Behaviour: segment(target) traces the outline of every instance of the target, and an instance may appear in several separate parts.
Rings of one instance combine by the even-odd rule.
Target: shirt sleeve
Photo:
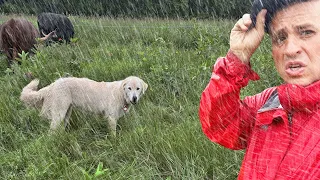
[[[261,93],[254,96],[247,96],[244,100],[240,100],[240,90],[248,84],[249,80],[258,80],[259,78],[258,74],[251,69],[250,64],[243,64],[233,53],[229,51],[226,57],[220,58],[215,63],[210,81],[202,93],[200,101],[199,116],[204,134],[212,141],[231,149],[244,149],[247,145],[247,140],[251,133],[257,111],[263,104],[266,100],[265,93]]]

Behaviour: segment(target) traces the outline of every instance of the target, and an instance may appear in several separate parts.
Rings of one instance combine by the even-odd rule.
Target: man
[[[226,56],[217,60],[209,83],[201,95],[199,114],[203,131],[210,140],[231,149],[245,149],[246,153],[237,179],[320,179],[320,64],[320,0],[254,0],[252,15],[246,14],[235,24],[230,35],[230,49]],[[268,88],[259,94],[246,97],[240,101],[240,90],[251,80],[258,80],[259,76],[250,68],[250,58],[262,41],[265,31],[272,37],[272,54],[277,71],[285,83],[277,87]]]

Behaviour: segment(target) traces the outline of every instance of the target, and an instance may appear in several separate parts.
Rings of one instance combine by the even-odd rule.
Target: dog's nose
[[[137,97],[135,96],[133,96],[132,99],[135,104],[137,101]]]

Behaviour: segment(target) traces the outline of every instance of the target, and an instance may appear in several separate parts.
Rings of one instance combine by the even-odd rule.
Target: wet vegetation
[[[69,1],[61,0],[15,0],[0,0],[0,4],[5,2],[0,8],[0,12],[12,14],[13,13],[36,14],[43,12],[50,12],[75,15],[94,16],[124,17],[139,18],[153,17],[154,18],[181,18],[185,19],[192,18],[239,18],[244,12],[249,12],[251,5],[251,0],[194,0],[88,0],[67,0]]]
[[[21,65],[13,65],[12,69],[7,69],[5,55],[0,55],[0,134],[0,177],[4,179],[166,179],[236,179],[244,151],[231,151],[209,141],[202,132],[198,117],[198,104],[201,93],[210,79],[212,66],[217,58],[225,55],[228,49],[229,32],[235,22],[231,20],[164,20],[152,18],[134,19],[94,18],[71,16],[70,18],[75,26],[75,36],[70,45],[62,44],[54,44],[50,46],[39,45],[38,49],[33,56],[20,55]],[[132,108],[129,114],[119,120],[119,134],[115,139],[109,136],[107,122],[99,116],[75,110],[71,117],[71,123],[66,131],[62,130],[49,136],[49,121],[38,116],[39,110],[27,109],[19,100],[20,91],[30,80],[24,74],[28,72],[32,72],[33,76],[40,79],[40,87],[46,86],[57,78],[65,76],[87,77],[99,81],[110,81],[119,80],[131,75],[139,76],[149,84],[149,88],[139,104]],[[260,74],[261,80],[256,82],[250,82],[249,86],[243,90],[242,95],[251,95],[259,92],[266,88],[280,83],[271,58],[269,37],[266,37],[252,59],[252,68]],[[36,25],[35,16],[24,16],[30,20]],[[10,16],[3,16],[2,22]]]

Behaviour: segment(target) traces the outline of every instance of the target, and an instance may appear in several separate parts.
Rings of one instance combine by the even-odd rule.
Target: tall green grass
[[[6,67],[5,55],[1,55],[0,68],[0,178],[6,179],[144,179],[236,179],[243,155],[243,151],[231,151],[209,141],[202,132],[198,117],[199,98],[211,75],[211,68],[217,58],[225,55],[228,50],[229,33],[234,22],[229,20],[205,21],[178,21],[147,19],[143,20],[71,17],[76,33],[76,41],[68,45],[39,46],[37,52],[19,65],[13,65],[13,72]],[[65,130],[49,136],[49,121],[38,116],[39,111],[35,109],[27,109],[19,100],[20,91],[30,80],[23,75],[27,72],[32,72],[35,77],[40,79],[40,87],[44,87],[60,77],[67,76],[86,77],[98,81],[110,81],[119,80],[131,75],[139,76],[148,83],[149,88],[139,104],[132,108],[129,114],[119,120],[118,133],[116,138],[110,138],[106,120],[96,115],[78,110],[73,111],[70,126]],[[261,80],[250,84],[243,92],[243,96],[257,93],[268,87],[281,83],[272,64],[269,39],[267,37],[254,56],[252,63],[253,67],[261,76]],[[35,17],[28,16],[29,21],[35,22]]]

